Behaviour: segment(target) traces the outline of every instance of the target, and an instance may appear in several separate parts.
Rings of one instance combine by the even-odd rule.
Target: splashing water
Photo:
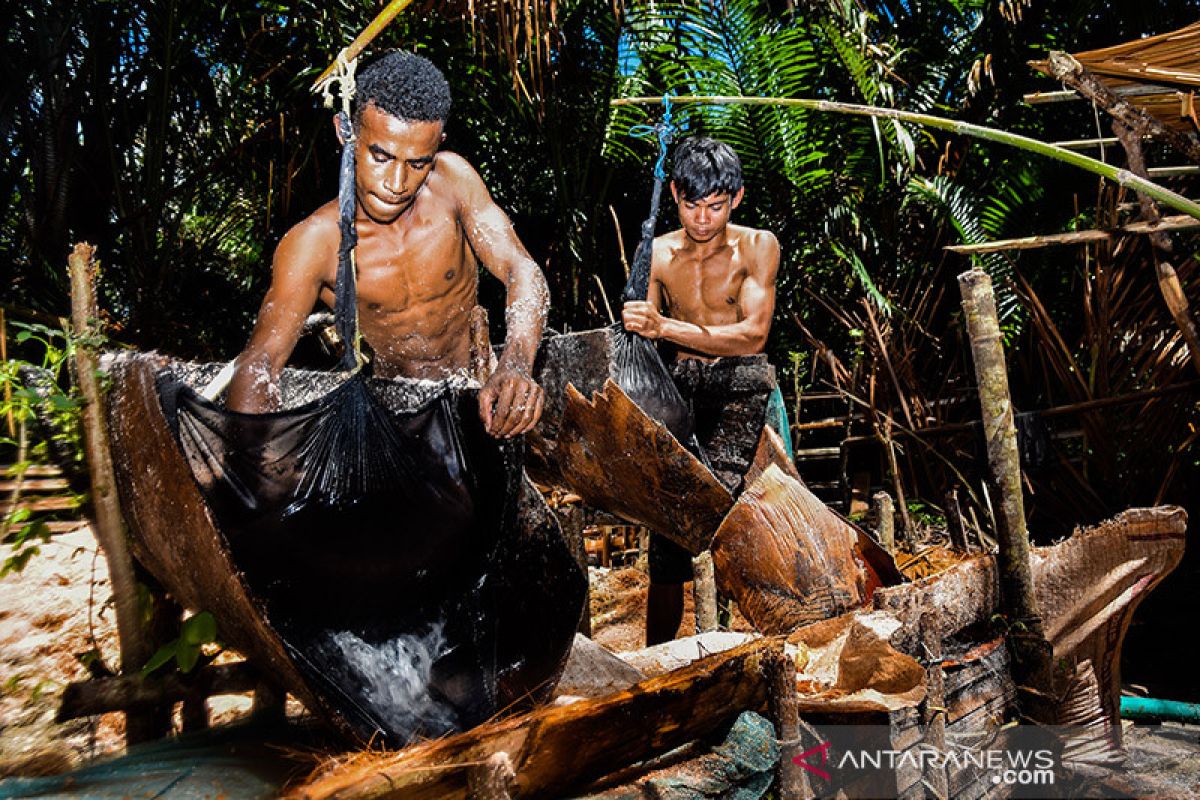
[[[410,738],[417,734],[432,736],[457,728],[457,715],[450,705],[431,694],[430,684],[434,663],[449,650],[442,623],[435,623],[426,633],[399,636],[379,643],[368,642],[347,631],[330,633],[324,647],[345,672],[350,683],[358,684],[361,695],[380,722],[401,738]]]

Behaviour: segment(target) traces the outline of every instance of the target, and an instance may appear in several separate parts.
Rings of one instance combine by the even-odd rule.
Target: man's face
[[[439,121],[402,121],[369,103],[363,111],[359,125],[356,149],[356,192],[360,206],[373,221],[384,224],[394,221],[411,206],[432,170],[436,153],[443,139],[443,123]]]
[[[732,195],[726,192],[717,192],[700,199],[690,200],[683,197],[673,181],[672,191],[678,206],[679,219],[688,237],[698,243],[708,242],[724,231],[729,222],[731,212],[740,202],[744,192],[744,188]]]

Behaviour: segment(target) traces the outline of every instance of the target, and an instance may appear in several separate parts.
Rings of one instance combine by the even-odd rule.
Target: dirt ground
[[[86,527],[55,536],[21,573],[0,579],[0,776],[56,774],[96,757],[121,751],[123,726],[120,714],[56,724],[52,718],[66,683],[87,678],[88,672],[78,656],[97,649],[107,664],[116,664],[115,628],[104,559],[97,556],[95,539]],[[1200,796],[1200,727],[1179,725],[1143,726],[1125,722],[1126,742],[1130,753],[1128,790],[1140,796]],[[622,652],[641,649],[644,638],[644,616],[648,578],[644,572],[633,567],[617,569],[590,568],[593,639],[611,651]],[[250,698],[238,696],[210,700],[210,710],[215,724],[234,719],[249,711]],[[913,577],[953,559],[932,551],[905,570]],[[691,584],[686,584],[682,637],[695,632]],[[733,630],[751,629],[735,610],[730,623]],[[900,558],[902,563],[914,557],[908,553]]]

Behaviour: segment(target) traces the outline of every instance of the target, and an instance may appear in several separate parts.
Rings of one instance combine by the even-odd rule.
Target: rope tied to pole
[[[654,169],[655,184],[653,189],[649,214],[642,224],[640,241],[634,256],[628,280],[623,293],[623,301],[645,300],[648,291],[654,233],[659,211],[663,185],[668,176],[665,167],[668,149],[680,129],[673,121],[672,96],[668,94],[662,97],[663,117],[656,125],[633,125],[629,131],[630,135],[639,138],[657,137],[658,155]]]

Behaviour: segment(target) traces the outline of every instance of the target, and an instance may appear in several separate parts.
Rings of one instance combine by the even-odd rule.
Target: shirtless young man
[[[476,171],[458,154],[439,151],[450,106],[449,88],[442,73],[426,59],[399,50],[386,54],[361,71],[356,81],[355,129],[357,216],[357,297],[359,328],[374,352],[374,374],[438,380],[466,370],[470,362],[470,313],[476,303],[479,264],[501,280],[507,288],[507,341],[497,367],[479,394],[480,415],[490,435],[507,438],[530,431],[542,413],[543,392],[530,375],[549,305],[545,277],[519,241],[506,214],[494,202]],[[333,199],[288,231],[274,254],[272,280],[247,347],[238,358],[226,405],[233,410],[259,414],[279,407],[278,377],[299,338],[303,323],[318,299],[333,307],[339,240],[337,199]]]
[[[623,311],[624,329],[674,344],[676,351],[675,375],[677,383],[692,383],[680,388],[695,401],[696,377],[702,382],[705,363],[721,358],[762,353],[769,333],[775,302],[775,282],[780,259],[780,244],[771,232],[730,224],[731,211],[739,205],[744,193],[741,165],[736,153],[727,144],[697,135],[684,140],[675,151],[671,185],[682,228],[655,239],[647,301],[626,302]],[[691,559],[686,551],[656,534],[650,541],[650,587],[647,610],[647,645],[674,639],[682,618],[684,581],[691,580]],[[702,444],[706,444],[700,410],[697,406],[697,425]],[[740,482],[740,475],[723,476],[718,469],[718,477]],[[708,406],[720,405],[721,397],[710,399]]]

